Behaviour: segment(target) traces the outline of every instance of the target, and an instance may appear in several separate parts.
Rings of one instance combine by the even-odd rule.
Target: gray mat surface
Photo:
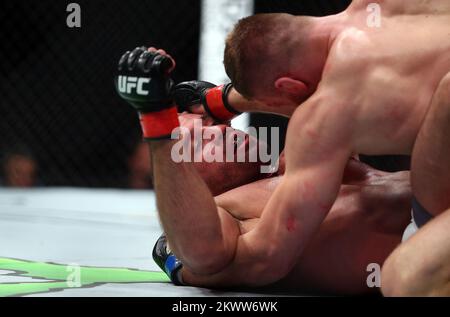
[[[148,271],[161,271],[151,258],[151,251],[156,240],[162,232],[157,217],[154,192],[148,191],[90,190],[68,189],[0,190],[0,258],[84,266],[123,268]],[[240,292],[219,292],[205,289],[186,287],[176,287],[168,283],[108,283],[80,288],[67,288],[51,291],[25,295],[32,296],[172,296],[180,297],[191,296],[265,296],[270,294],[260,294]],[[43,282],[43,279],[20,276],[17,272],[0,268],[0,288],[8,283]]]

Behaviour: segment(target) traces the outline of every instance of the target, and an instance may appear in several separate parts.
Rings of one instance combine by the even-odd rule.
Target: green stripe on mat
[[[111,268],[99,267],[77,266],[70,265],[29,261],[5,258],[0,258],[0,270],[12,271],[16,273],[8,274],[8,276],[27,277],[46,281],[41,281],[21,283],[6,283],[0,284],[0,297],[7,296],[14,296],[54,291],[57,290],[70,289],[74,282],[77,282],[79,287],[88,287],[108,283],[161,283],[170,282],[165,273],[161,272],[144,271],[125,268]]]
[[[66,282],[38,282],[34,283],[12,283],[0,284],[0,297],[14,296],[27,295],[41,293],[45,293],[49,292],[62,290],[68,288]]]

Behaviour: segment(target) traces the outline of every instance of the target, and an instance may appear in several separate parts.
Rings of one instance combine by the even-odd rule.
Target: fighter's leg
[[[385,296],[450,296],[450,209],[431,221],[420,230],[410,239],[404,243],[391,254],[384,264],[382,272],[382,291]]]
[[[450,72],[441,81],[437,90],[433,98],[431,107],[428,113],[417,138],[413,153],[412,162],[412,171],[411,175],[413,192],[417,200],[431,215],[435,216],[441,213],[450,207]]]

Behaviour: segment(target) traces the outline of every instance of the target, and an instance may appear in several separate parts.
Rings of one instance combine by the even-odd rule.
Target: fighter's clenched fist
[[[137,47],[132,52],[128,51],[120,58],[118,65],[118,74],[115,78],[115,84],[118,94],[138,111],[145,140],[154,140],[170,138],[173,129],[179,126],[176,106],[173,101],[172,94],[173,81],[170,77],[170,73],[174,67],[174,62],[169,55],[163,54],[166,52],[158,51],[152,48],[148,49],[145,47]]]

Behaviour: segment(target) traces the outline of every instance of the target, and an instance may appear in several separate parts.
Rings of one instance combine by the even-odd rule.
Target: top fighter
[[[228,37],[224,61],[226,70],[236,90],[225,91],[225,98],[235,110],[244,112],[255,111],[270,112],[292,116],[288,132],[286,150],[286,173],[282,183],[271,198],[261,217],[260,235],[274,242],[273,250],[261,245],[261,253],[273,257],[284,254],[279,263],[272,262],[273,266],[282,267],[288,272],[292,265],[291,259],[295,259],[323,220],[336,198],[346,162],[352,154],[382,155],[387,154],[413,154],[412,179],[416,220],[423,219],[419,226],[450,207],[450,167],[448,163],[450,152],[448,120],[450,116],[450,4],[447,0],[413,1],[386,0],[377,2],[381,8],[381,22],[379,26],[368,23],[368,7],[373,1],[354,0],[347,10],[337,15],[318,18],[280,14],[258,15],[241,20]],[[440,259],[450,257],[449,252],[441,252]],[[210,92],[205,91],[205,101]]]

